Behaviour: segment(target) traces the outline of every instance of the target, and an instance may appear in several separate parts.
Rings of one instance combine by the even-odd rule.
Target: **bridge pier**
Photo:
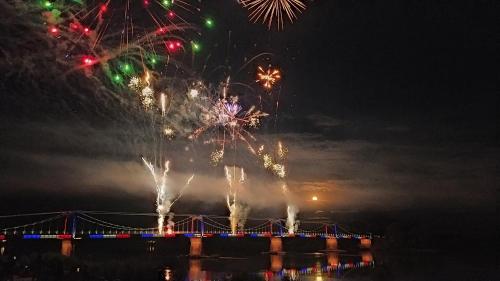
[[[270,240],[270,251],[269,249],[270,254],[278,254],[282,252],[283,252],[283,248],[282,239],[281,237],[271,237]]]
[[[337,239],[332,237],[329,237],[325,239],[326,249],[326,251],[336,251],[338,248],[338,243]]]
[[[190,240],[190,249],[189,256],[192,257],[200,257],[202,254],[202,238],[200,237],[191,237]]]
[[[73,247],[72,240],[70,239],[65,239],[61,240],[61,255],[66,256],[71,256],[71,255],[73,251]]]
[[[372,240],[368,238],[364,238],[360,239],[360,248],[365,249],[370,249],[372,244]]]

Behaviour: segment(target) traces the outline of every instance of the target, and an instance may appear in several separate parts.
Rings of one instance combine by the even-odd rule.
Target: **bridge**
[[[162,234],[153,226],[131,226],[130,223],[151,225],[157,217],[156,213],[109,212],[98,211],[63,211],[59,212],[52,212],[6,215],[0,216],[0,241],[5,241],[13,239],[22,240],[57,239],[62,241],[62,248],[67,248],[66,254],[70,255],[72,247],[72,240],[88,239],[92,240],[103,239],[169,239],[181,236],[189,238],[191,245],[190,253],[194,256],[200,256],[202,251],[202,238],[220,237],[225,238],[270,238],[270,253],[281,253],[283,249],[281,238],[316,238],[325,239],[326,250],[337,250],[337,239],[348,239],[357,240],[361,248],[371,248],[372,234],[365,234],[353,233],[336,223],[314,220],[300,222],[298,229],[291,231],[287,228],[285,219],[259,218],[246,218],[245,227],[233,233],[230,226],[228,217],[211,215],[176,214],[170,217]]]

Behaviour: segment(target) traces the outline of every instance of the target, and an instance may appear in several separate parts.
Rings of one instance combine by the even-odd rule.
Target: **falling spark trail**
[[[243,229],[249,211],[248,207],[238,201],[237,196],[238,190],[238,186],[234,187],[234,180],[236,177],[236,167],[232,167],[232,174],[229,168],[225,165],[225,171],[226,179],[228,183],[228,191],[226,195],[226,200],[227,206],[230,212],[230,217],[229,217],[231,228],[231,233],[235,235],[238,229]],[[243,167],[240,170],[240,175],[239,184],[243,184],[245,181],[245,173]]]
[[[161,100],[161,106],[162,116],[165,116],[166,108],[166,98],[164,93],[161,93],[160,102]]]
[[[142,158],[143,161],[152,175],[155,184],[156,192],[156,204],[158,216],[158,230],[159,234],[163,234],[165,217],[170,211],[172,206],[181,198],[183,194],[185,189],[189,186],[191,182],[194,177],[194,174],[189,178],[177,196],[173,193],[171,189],[167,184],[167,177],[169,170],[169,161],[165,162],[164,168],[159,179],[154,166],[154,165],[143,157]]]

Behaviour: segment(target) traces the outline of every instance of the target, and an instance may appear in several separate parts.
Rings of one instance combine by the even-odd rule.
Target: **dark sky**
[[[234,79],[251,84],[255,75],[254,69],[237,70],[245,61],[262,52],[274,53],[268,60],[259,62],[279,66],[283,74],[277,125],[268,124],[255,134],[266,141],[282,140],[289,146],[290,186],[302,209],[309,211],[416,210],[437,210],[450,209],[491,210],[496,207],[499,182],[498,105],[497,71],[494,32],[494,1],[310,1],[307,9],[293,25],[287,24],[284,31],[268,30],[264,25],[247,23],[247,12],[231,0],[203,1],[201,13],[216,18],[216,30],[203,35],[205,56],[209,54],[208,66],[229,65]],[[148,178],[137,156],[117,147],[125,142],[115,140],[118,124],[100,121],[66,91],[87,92],[87,87],[64,88],[44,67],[18,67],[16,63],[27,65],[43,60],[43,65],[52,63],[49,52],[31,45],[20,49],[12,47],[24,36],[5,25],[16,21],[3,19],[1,30],[2,71],[9,74],[1,78],[2,133],[0,139],[3,165],[0,169],[0,212],[65,209],[101,209],[149,211],[154,210],[152,190],[148,190]],[[220,212],[223,197],[213,190],[220,190],[220,174],[207,168],[179,206],[179,212],[197,209],[208,212]],[[262,199],[263,188],[279,196],[276,186],[256,180],[247,197],[255,209],[280,213],[284,200],[271,201]],[[175,175],[181,179],[190,173],[180,168]],[[308,200],[314,194],[321,198],[314,205]],[[4,10],[6,19],[16,18]],[[29,57],[28,52],[44,55]],[[207,204],[192,206],[194,201]]]

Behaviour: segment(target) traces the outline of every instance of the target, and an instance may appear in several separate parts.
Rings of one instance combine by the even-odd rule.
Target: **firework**
[[[247,146],[251,153],[256,154],[251,143],[255,138],[249,131],[250,128],[257,128],[260,124],[260,120],[269,114],[255,109],[254,105],[245,111],[237,96],[227,96],[230,78],[228,77],[225,82],[221,83],[219,90],[220,95],[213,99],[209,97],[204,97],[199,100],[207,100],[207,105],[201,107],[202,111],[202,119],[203,125],[195,129],[189,138],[193,140],[198,138],[208,132],[216,136],[208,139],[203,143],[213,143],[219,146],[212,154],[211,159],[212,164],[216,165],[222,160],[226,143],[230,143],[234,146],[237,140],[243,141]]]
[[[255,23],[261,21],[264,25],[267,21],[268,28],[271,29],[271,27],[276,20],[277,29],[284,29],[284,15],[292,22],[297,18],[297,14],[301,12],[307,8],[303,0],[240,0],[241,4],[250,11],[249,17],[251,21]]]
[[[243,168],[240,169],[234,166],[232,167],[224,166],[225,172],[228,188],[226,195],[226,201],[228,209],[230,213],[229,217],[231,229],[232,234],[236,234],[237,231],[244,229],[245,222],[247,217],[250,210],[249,207],[239,201],[238,192],[242,184],[246,181],[246,176]],[[237,171],[240,170],[240,176],[238,181],[237,177]]]
[[[287,176],[286,167],[285,163],[288,150],[281,142],[278,142],[277,148],[275,153],[275,157],[268,153],[264,153],[264,146],[260,147],[257,153],[261,160],[264,168],[270,171],[276,176],[281,179],[283,179]]]
[[[154,181],[156,192],[156,209],[158,216],[158,232],[163,235],[165,217],[170,211],[172,207],[175,203],[182,195],[185,189],[190,183],[194,177],[194,174],[189,178],[184,186],[177,195],[168,184],[167,186],[167,178],[169,171],[169,161],[166,161],[159,174],[155,171],[155,167],[153,163],[148,161],[143,157],[142,159],[144,163],[148,169]]]
[[[222,149],[214,151],[211,154],[211,161],[214,166],[217,166],[223,158],[224,156],[224,150]]]
[[[287,208],[287,215],[286,226],[288,230],[288,234],[293,235],[297,230],[300,222],[297,219],[297,215],[299,211],[298,207],[297,207],[294,205],[288,205]]]
[[[262,162],[263,168],[271,172],[278,178],[281,185],[281,190],[286,200],[287,204],[287,214],[286,225],[288,230],[288,234],[293,235],[298,228],[299,222],[297,219],[297,216],[299,211],[298,207],[294,204],[292,199],[286,182],[287,172],[285,163],[287,159],[288,149],[280,140],[273,155],[265,153],[265,149],[264,145],[260,146],[257,152],[257,154]]]
[[[189,41],[186,37],[199,36],[193,29],[197,28],[180,15],[185,12],[190,15],[196,14],[197,8],[186,1],[143,1],[128,1],[109,0],[105,1],[73,1],[79,4],[68,3],[72,1],[21,1],[22,2],[34,2],[23,5],[11,4],[41,15],[39,24],[44,26],[46,36],[54,46],[52,50],[58,58],[58,62],[73,66],[73,70],[83,69],[87,77],[93,77],[99,79],[108,78],[112,83],[113,88],[122,86],[123,77],[130,77],[134,75],[137,69],[154,69],[160,63],[167,64],[176,60],[172,58],[173,51],[186,51],[183,42]],[[191,51],[197,53],[200,49],[200,43],[191,44]],[[183,10],[180,14],[174,12],[174,9]],[[150,95],[147,91],[143,95]],[[146,98],[146,103],[151,100]],[[34,4],[38,2],[42,5]]]
[[[171,140],[172,139],[175,137],[175,133],[174,129],[170,128],[172,127],[166,126],[163,131],[164,136],[168,138],[167,139]]]
[[[281,141],[279,141],[278,144],[277,154],[280,159],[283,160],[286,158],[288,152],[288,148],[287,147],[283,145]]]
[[[166,97],[164,93],[162,93],[160,94],[161,110],[162,116],[165,116],[166,110]]]
[[[256,83],[257,82],[261,83],[264,88],[268,90],[272,89],[275,83],[281,79],[281,75],[279,70],[277,69],[273,69],[269,67],[266,71],[260,65],[258,68]]]

